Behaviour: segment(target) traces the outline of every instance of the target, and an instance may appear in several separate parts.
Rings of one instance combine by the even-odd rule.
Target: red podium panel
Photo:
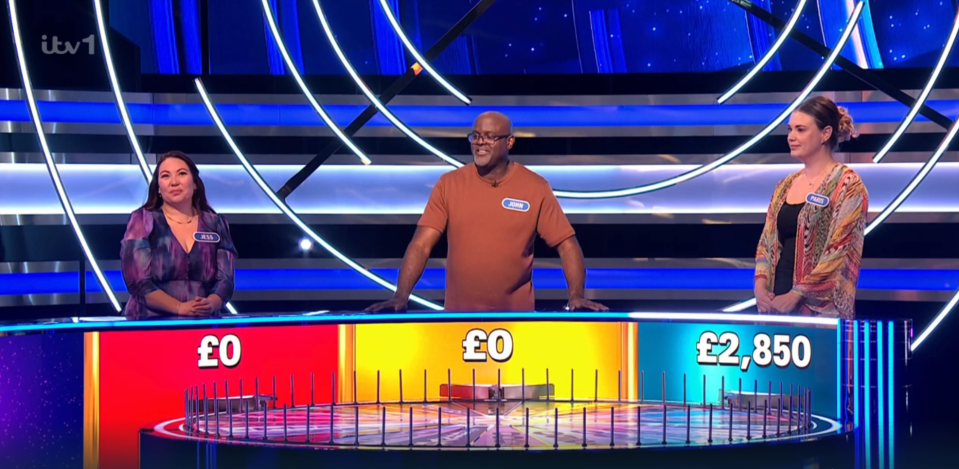
[[[138,430],[184,413],[184,392],[191,386],[206,383],[206,394],[212,398],[214,381],[219,397],[223,398],[225,383],[231,396],[239,396],[242,378],[244,395],[253,395],[255,379],[259,378],[259,394],[272,395],[275,375],[277,406],[289,405],[291,397],[290,375],[294,377],[295,402],[301,404],[311,402],[311,373],[315,373],[315,401],[328,403],[332,390],[331,379],[338,366],[339,356],[338,325],[322,326],[218,328],[182,330],[105,332],[99,333],[98,357],[99,391],[86,395],[99,409],[98,421],[93,426],[98,429],[98,455],[101,469],[121,469],[138,466]]]

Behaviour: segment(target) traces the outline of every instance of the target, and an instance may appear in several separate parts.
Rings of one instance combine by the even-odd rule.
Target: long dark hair
[[[159,183],[158,183],[160,167],[164,161],[170,158],[174,158],[182,160],[188,167],[196,187],[192,199],[192,206],[199,212],[205,211],[213,213],[216,213],[208,202],[205,191],[205,187],[203,182],[199,175],[199,170],[193,161],[184,153],[177,151],[170,151],[161,156],[156,165],[148,190],[148,198],[145,204],[141,208],[148,210],[155,210],[159,208],[163,205],[163,201],[159,193]]]

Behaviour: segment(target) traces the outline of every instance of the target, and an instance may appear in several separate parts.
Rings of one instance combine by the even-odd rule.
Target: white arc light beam
[[[756,62],[752,69],[727,91],[717,99],[718,104],[723,104],[734,96],[742,88],[758,74],[775,55],[787,39],[801,16],[807,0],[799,0],[798,4],[794,8],[794,12],[781,32],[780,35],[759,61]]]
[[[103,16],[101,0],[94,0],[97,25],[101,46],[113,93],[114,93],[117,108],[138,162],[144,176],[149,184],[152,177],[152,172],[145,158],[133,128],[132,122],[128,113],[128,109],[122,96],[113,61],[112,54],[107,36],[105,22]]]
[[[760,132],[730,153],[711,163],[662,181],[641,186],[616,190],[594,191],[570,191],[554,190],[553,193],[560,198],[587,199],[610,198],[630,196],[663,189],[694,178],[709,172],[742,154],[773,131],[794,111],[819,83],[831,67],[849,39],[864,8],[864,2],[860,1],[856,5],[845,27],[844,31],[833,50],[814,77],[801,92],[794,102],[781,113]],[[337,56],[349,74],[374,106],[402,132],[439,158],[456,168],[463,167],[462,163],[437,149],[424,140],[388,110],[361,79],[340,47],[326,19],[318,0],[313,0],[313,5],[326,35]],[[261,0],[264,4],[264,10],[270,15],[266,0]]]
[[[387,18],[397,36],[403,44],[406,49],[416,60],[421,67],[428,72],[431,77],[451,94],[464,103],[471,104],[471,99],[457,89],[441,76],[418,51],[407,36],[398,20],[394,15],[387,0],[378,0],[384,14]]]
[[[959,290],[937,315],[934,319],[922,332],[910,346],[910,350],[914,352],[920,344],[924,342],[935,329],[956,306],[959,301]]]
[[[772,132],[805,100],[829,70],[841,52],[855,28],[863,9],[864,3],[859,1],[848,20],[843,33],[831,52],[813,78],[804,88],[793,102],[760,132],[728,154],[710,163],[671,178],[654,183],[636,187],[616,190],[600,191],[553,191],[557,197],[587,199],[621,197],[635,195],[660,190],[694,178],[709,172],[739,156]]]
[[[959,34],[959,12],[953,22],[954,23],[937,63],[932,72],[925,86],[905,117],[887,142],[873,157],[873,161],[877,163],[881,161],[888,153],[897,141],[903,134],[916,117],[921,108],[928,98],[940,74],[944,67]]]
[[[76,235],[81,248],[93,271],[101,287],[116,311],[120,312],[122,308],[90,248],[80,226],[73,208],[61,179],[46,139],[35,97],[34,91],[30,77],[23,48],[20,28],[16,5],[16,0],[8,0],[8,5],[17,58],[29,110],[51,179],[55,187],[63,209]]]
[[[378,98],[358,74],[340,47],[323,12],[318,0],[313,0],[313,5],[322,27],[335,53],[344,67],[357,85],[368,99],[380,112],[385,117],[399,130],[423,148],[454,167],[462,167],[463,163],[451,157],[427,142],[390,111]],[[272,16],[267,0],[261,0],[265,12],[268,16]]]
[[[371,164],[371,161],[365,153],[353,142],[351,138],[344,133],[326,111],[324,107],[317,101],[312,92],[306,84],[289,54],[277,27],[271,8],[267,0],[261,0],[262,5],[269,29],[279,50],[288,69],[304,95],[319,116],[336,135],[361,161],[365,165]]]
[[[308,236],[338,259],[368,279],[389,290],[396,291],[397,286],[369,271],[336,249],[317,234],[281,199],[277,195],[248,160],[235,142],[225,126],[200,79],[194,79],[194,83],[212,120],[240,162],[254,181],[279,209]],[[434,310],[443,310],[442,306],[415,295],[411,295],[410,300]]]

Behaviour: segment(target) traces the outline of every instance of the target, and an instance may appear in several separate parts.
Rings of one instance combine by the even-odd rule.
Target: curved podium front
[[[84,371],[82,380],[58,398],[75,397],[81,412],[86,463],[104,468],[145,467],[250,467],[281,462],[294,468],[339,463],[384,466],[515,466],[539,463],[600,464],[638,461],[672,467],[724,459],[744,467],[799,467],[814,460],[827,465],[853,456],[848,436],[863,414],[894,410],[900,399],[898,377],[908,355],[909,323],[845,321],[835,319],[713,313],[465,313],[393,314],[310,313],[302,315],[233,317],[207,320],[46,322],[0,326],[0,344],[17,343],[20,350],[35,349]]]

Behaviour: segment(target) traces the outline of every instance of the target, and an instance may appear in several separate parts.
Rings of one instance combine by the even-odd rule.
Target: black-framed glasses
[[[468,140],[472,143],[481,143],[485,142],[494,143],[498,141],[512,136],[511,134],[495,135],[482,135],[474,132],[467,135]]]

